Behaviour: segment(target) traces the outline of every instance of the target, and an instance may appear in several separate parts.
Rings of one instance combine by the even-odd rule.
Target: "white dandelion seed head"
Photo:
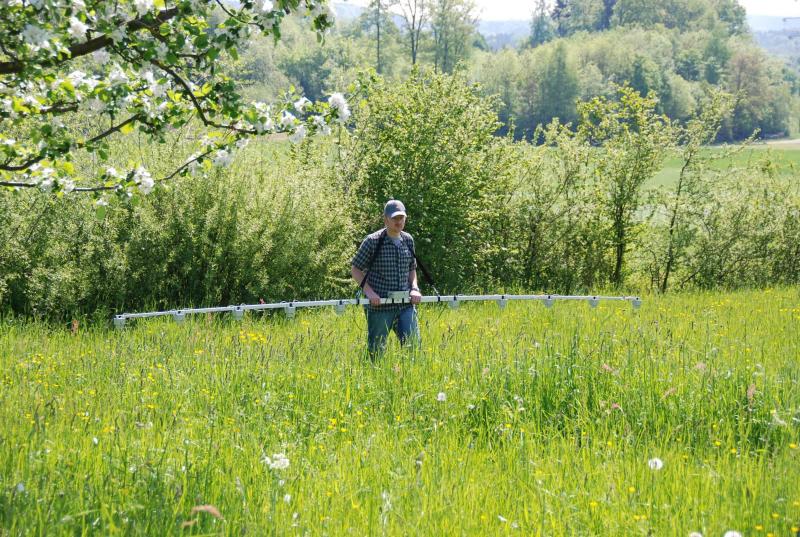
[[[653,458],[648,461],[648,464],[649,468],[656,471],[662,469],[664,464],[663,461],[659,458]]]
[[[730,530],[726,532],[725,531],[724,537],[742,537],[742,534],[739,532],[734,530]]]
[[[445,402],[446,400],[446,394],[443,392],[439,392],[437,395],[437,401],[441,402]]]
[[[283,501],[288,504],[289,503],[291,502],[291,495],[289,494],[285,494],[283,498]]]
[[[698,532],[693,532],[689,533],[688,537],[703,537],[702,533]]]

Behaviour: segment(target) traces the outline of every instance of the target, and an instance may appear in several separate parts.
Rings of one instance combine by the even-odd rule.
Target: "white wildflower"
[[[19,493],[24,493],[26,489],[25,488],[24,483],[21,482],[16,485],[16,491]]]
[[[693,532],[689,533],[688,537],[703,537],[702,533],[698,532]]]
[[[92,443],[95,445],[98,445],[99,443],[99,441],[97,437],[93,437],[92,439]]]
[[[509,521],[506,518],[501,515],[498,515],[498,520],[503,523],[507,523]]]
[[[648,465],[650,469],[655,470],[659,470],[663,467],[663,463],[664,464],[662,460],[658,458],[653,458],[648,461]]]
[[[724,537],[742,537],[742,534],[739,532],[734,530],[730,530],[726,532],[725,531]]]
[[[287,457],[282,453],[278,453],[280,454],[275,454],[271,457],[265,456],[262,460],[263,463],[267,465],[271,469],[276,470],[280,470],[288,468],[290,463]]]
[[[88,28],[88,26],[73,16],[70,20],[69,34],[75,39],[79,39],[84,37]]]
[[[291,502],[291,495],[289,494],[285,494],[283,498],[283,501],[288,504],[289,503]]]
[[[445,402],[446,400],[446,394],[443,392],[439,392],[437,396],[437,401],[441,402]]]

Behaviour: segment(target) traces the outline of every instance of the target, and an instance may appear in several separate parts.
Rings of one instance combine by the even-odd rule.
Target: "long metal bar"
[[[182,322],[187,314],[218,313],[230,312],[235,319],[242,319],[246,311],[282,309],[288,318],[293,318],[297,308],[316,307],[334,307],[337,314],[341,314],[347,306],[370,304],[367,298],[353,299],[298,301],[260,304],[249,304],[202,308],[192,308],[140,313],[124,313],[116,315],[113,320],[116,328],[123,328],[128,319],[146,318],[164,316],[171,316],[178,322]],[[495,301],[502,308],[511,300],[542,301],[546,307],[551,307],[555,301],[587,301],[591,307],[596,307],[600,301],[628,301],[637,310],[641,304],[640,297],[633,296],[569,295],[515,295],[503,294],[481,295],[459,295],[445,295],[423,296],[420,303],[446,303],[452,308],[457,308],[460,302],[479,301]],[[381,298],[381,304],[403,304],[410,303],[410,298],[395,299]]]

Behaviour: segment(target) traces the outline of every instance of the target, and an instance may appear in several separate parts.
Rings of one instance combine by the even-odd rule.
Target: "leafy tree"
[[[416,65],[418,57],[422,30],[430,16],[429,9],[429,4],[424,0],[401,0],[400,5],[401,11],[409,41],[412,66]]]
[[[733,109],[733,96],[719,91],[713,91],[696,116],[683,127],[676,128],[679,158],[681,163],[679,176],[673,191],[663,201],[667,223],[665,230],[666,238],[665,254],[657,256],[663,266],[656,275],[659,290],[663,293],[667,291],[676,265],[682,261],[692,240],[698,209],[708,199],[711,187],[710,180],[709,165],[712,160],[729,157],[729,155],[708,153],[706,147],[715,140],[725,118]]]
[[[503,139],[493,136],[499,125],[492,100],[482,97],[478,87],[468,85],[462,75],[424,74],[415,70],[409,79],[398,85],[391,85],[381,82],[371,87],[355,121],[356,127],[344,149],[342,180],[357,197],[354,203],[357,224],[364,233],[381,224],[377,217],[385,200],[392,198],[402,199],[409,210],[408,230],[415,236],[417,253],[426,263],[435,277],[440,291],[462,289],[503,268],[492,264],[495,233],[504,228],[503,220],[508,220],[504,210],[511,194],[510,179],[513,159]]]
[[[475,4],[470,0],[433,0],[431,18],[431,24],[434,40],[434,67],[437,72],[452,73],[458,63],[468,58],[477,20],[474,14]]]
[[[614,255],[614,265],[610,280],[617,287],[622,285],[624,277],[624,259],[636,230],[636,216],[641,207],[642,187],[658,170],[670,145],[672,137],[669,119],[656,113],[657,99],[652,96],[643,97],[631,87],[624,87],[619,90],[619,101],[599,97],[577,105],[580,118],[579,132],[589,143],[600,146],[601,150],[595,163],[595,173],[603,190],[600,202],[610,223],[610,233]]]
[[[181,127],[193,120],[212,130],[186,162],[163,178],[190,173],[195,167],[230,163],[231,151],[247,136],[285,131],[300,139],[308,132],[328,129],[329,120],[346,118],[350,111],[341,95],[329,104],[299,101],[290,93],[280,105],[271,107],[263,103],[245,104],[237,91],[236,83],[217,68],[223,58],[235,58],[254,30],[279,39],[283,18],[292,13],[306,13],[320,39],[333,20],[323,0],[245,0],[234,6],[221,2],[190,0],[156,4],[151,0],[108,2],[85,0],[70,2],[43,0],[35,2],[4,2],[0,7],[0,118],[4,123],[0,144],[0,186],[63,191],[112,191],[123,197],[151,191],[156,180],[142,165],[120,172],[110,169],[83,186],[76,182],[75,153],[86,152],[105,160],[112,135],[138,129],[152,140],[163,141],[166,131]],[[63,128],[69,117],[84,118],[84,125],[77,129]],[[308,117],[304,124],[296,116]]]
[[[576,118],[576,100],[579,93],[577,72],[574,66],[569,62],[566,44],[559,42],[554,45],[546,61],[539,87],[538,107],[536,119],[537,124],[547,124],[554,118],[558,118],[564,123],[570,122]]]
[[[528,41],[528,45],[534,48],[551,40],[554,36],[552,20],[547,11],[547,5],[545,0],[536,0],[536,2],[531,23],[531,33]]]

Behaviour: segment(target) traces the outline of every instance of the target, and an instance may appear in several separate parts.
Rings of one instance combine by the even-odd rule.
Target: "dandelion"
[[[93,437],[92,439],[92,443],[95,445],[98,445],[99,443],[99,441],[97,437]]]
[[[663,462],[661,459],[657,458],[653,458],[648,461],[648,465],[650,469],[657,471],[663,468]]]
[[[443,392],[439,392],[437,396],[437,401],[441,402],[445,402],[446,400],[446,394]]]
[[[734,530],[730,530],[726,532],[725,533],[723,537],[742,537],[742,534],[739,532]]]
[[[703,537],[702,533],[698,532],[690,532],[688,536],[689,537]]]
[[[291,495],[289,494],[285,494],[283,498],[283,501],[288,504],[289,503],[291,502]]]
[[[267,456],[263,457],[262,462],[267,465],[270,469],[277,470],[282,470],[288,468],[290,463],[288,458],[282,453],[277,454],[273,454],[271,458]]]
[[[21,482],[16,485],[16,489],[17,493],[24,493],[26,489],[25,488],[24,483]]]

